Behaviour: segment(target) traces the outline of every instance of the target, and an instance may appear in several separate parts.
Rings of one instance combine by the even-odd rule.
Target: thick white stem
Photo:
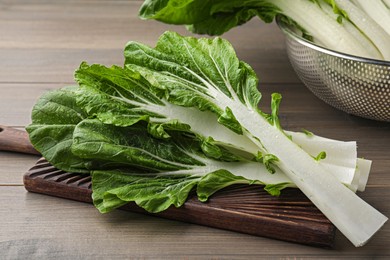
[[[329,16],[318,7],[317,4],[306,0],[295,0],[293,5],[290,0],[273,0],[269,2],[280,8],[283,14],[291,18],[311,34],[318,42],[322,43],[324,47],[337,51],[364,57],[370,57],[370,53],[353,37],[348,32],[344,27],[335,20]]]
[[[313,135],[314,136],[308,136],[303,133],[292,132],[286,131],[286,133],[292,137],[292,141],[297,144],[310,155],[315,157],[321,152],[326,152],[326,158],[317,162],[325,167],[327,171],[335,175],[338,179],[342,179],[342,183],[346,184],[354,190],[358,189],[351,186],[355,177],[357,160],[357,146],[356,142],[344,142],[325,138]]]
[[[390,35],[386,33],[383,28],[379,26],[379,25],[360,9],[348,0],[335,0],[336,4],[342,9],[346,11],[350,20],[365,34],[367,35],[380,51],[385,61],[386,60],[390,60]]]
[[[271,125],[260,115],[255,111],[237,102],[233,102],[226,97],[221,96],[215,100],[222,109],[229,106],[242,126],[246,129],[253,139],[259,139],[264,147],[271,153],[278,157],[279,161],[278,166],[338,229],[356,246],[363,246],[383,225],[389,219],[360,198],[353,192],[342,184],[320,164],[301,148],[290,140],[286,135]]]
[[[348,20],[343,18],[342,22],[342,26],[351,34],[351,36],[355,38],[355,40],[361,44],[363,48],[367,50],[370,54],[369,58],[379,59],[383,59],[382,55],[373,43],[368,39],[366,35],[365,35]],[[337,20],[339,15],[334,13],[333,8],[327,3],[323,0],[319,1],[321,7],[324,11],[325,12],[335,20]]]
[[[390,35],[390,11],[383,1],[381,0],[369,0],[371,1],[363,0],[354,0],[353,2],[357,4],[366,13],[380,26]]]
[[[288,131],[285,133],[290,135],[293,141],[313,157],[324,150],[327,154],[327,157],[319,162],[331,173],[333,173],[340,182],[347,186],[353,191],[357,191],[360,180],[359,174],[356,174],[356,162],[357,157],[356,146],[356,142],[344,142],[316,136],[308,136],[303,133]],[[181,122],[191,125],[193,132],[203,136],[210,136],[216,138],[216,140],[235,149],[240,149],[255,156],[260,148],[245,135],[238,135],[220,124],[216,124],[217,120],[216,115],[208,111],[200,111],[194,108],[185,108],[166,103],[166,106],[146,106],[145,109],[154,112],[159,112],[170,119],[177,119]],[[249,163],[251,164],[240,165],[240,167],[249,167],[244,170],[231,172],[237,175],[240,175],[251,180],[259,180],[265,184],[292,183],[290,186],[295,187],[291,180],[281,170],[277,168],[275,174],[270,174],[264,166],[258,163]],[[369,172],[369,168],[365,173],[359,189],[364,190]],[[229,167],[238,167],[239,164],[229,164]],[[206,169],[205,173],[212,171]],[[253,170],[257,167],[256,171]]]
[[[386,6],[389,10],[390,8],[390,0],[382,0],[382,1]]]
[[[193,132],[202,136],[207,137],[211,136],[217,141],[222,142],[227,145],[231,144],[233,147],[255,154],[257,153],[258,147],[250,140],[246,136],[237,134],[223,126],[217,123],[217,118],[215,114],[209,111],[200,111],[195,108],[185,108],[167,103],[165,106],[153,105],[147,105],[143,107],[146,110],[163,115],[166,119],[151,118],[151,122],[166,122],[175,119],[182,123],[190,125]]]
[[[372,161],[363,159],[358,159],[357,162],[357,170],[359,171],[358,186],[358,190],[360,191],[364,191],[368,180],[370,169],[371,169]]]

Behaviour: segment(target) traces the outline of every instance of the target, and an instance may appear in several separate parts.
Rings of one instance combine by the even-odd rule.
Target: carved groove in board
[[[298,190],[285,190],[279,198],[270,196],[259,186],[249,186],[234,186],[215,194],[216,195],[209,200],[213,202],[213,206],[255,215],[261,215],[280,218],[319,222],[324,223],[331,223],[328,219],[324,218],[322,213]]]

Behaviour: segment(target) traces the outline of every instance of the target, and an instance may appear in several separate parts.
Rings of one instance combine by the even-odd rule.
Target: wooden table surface
[[[0,259],[121,259],[125,258],[210,259],[289,259],[316,258],[385,259],[390,257],[390,224],[385,225],[367,245],[361,248],[354,248],[338,231],[334,249],[322,249],[168,220],[121,211],[101,215],[92,205],[26,192],[23,186],[22,175],[37,161],[38,157],[8,152],[0,152]],[[154,45],[159,35],[168,29],[189,35],[183,27],[167,25],[153,21],[142,21],[136,16],[142,1],[70,0],[55,1],[51,0],[0,0],[0,124],[21,128],[29,124],[31,108],[38,97],[46,91],[74,83],[72,74],[82,61],[110,65],[123,63],[122,51],[127,41],[132,40]],[[259,90],[263,93],[262,109],[268,110],[271,92],[280,92],[284,98],[281,107],[281,119],[284,127],[291,130],[308,129],[317,134],[331,138],[343,140],[356,140],[359,146],[358,155],[373,160],[373,167],[366,191],[358,195],[386,215],[390,217],[390,125],[350,116],[325,104],[310,93],[299,80],[290,66],[286,55],[283,36],[275,24],[266,25],[256,19],[224,35],[234,46],[239,57],[253,67],[260,78]]]

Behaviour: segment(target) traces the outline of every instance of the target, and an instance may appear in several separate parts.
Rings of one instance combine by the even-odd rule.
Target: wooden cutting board
[[[172,207],[162,213],[154,214],[148,213],[133,203],[130,203],[120,209],[165,218],[249,234],[308,245],[328,248],[333,246],[336,228],[310,201],[299,189],[285,189],[280,197],[274,197],[265,192],[260,185],[235,185],[217,192],[205,203],[199,202],[194,194],[190,195],[186,203],[180,208]],[[65,172],[55,168],[42,157],[24,176],[24,187],[29,191],[88,203],[92,203],[91,176]],[[32,147],[25,132],[0,126],[0,150],[5,150],[38,154]]]
[[[140,208],[133,203],[126,205],[122,209],[166,218],[249,234],[315,246],[324,247],[332,247],[336,228],[298,189],[285,189],[280,197],[273,197],[266,193],[260,186],[236,185],[217,192],[205,203],[199,202],[194,194],[190,196],[185,205],[180,208],[171,207],[163,213],[151,214]],[[70,199],[83,202],[92,203],[91,194],[91,176],[65,172],[56,169],[42,158],[24,175],[24,187],[29,191]]]

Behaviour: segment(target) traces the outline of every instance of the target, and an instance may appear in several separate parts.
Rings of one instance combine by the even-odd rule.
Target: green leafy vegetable
[[[257,81],[254,73],[247,64],[238,60],[232,47],[227,41],[219,38],[212,39],[183,37],[175,33],[168,32],[161,36],[155,48],[150,48],[132,41],[125,48],[126,66],[131,69],[135,70],[165,91],[165,96],[167,101],[174,104],[187,107],[195,107],[201,110],[207,109],[216,114],[220,123],[237,133],[242,133],[255,143],[262,154],[271,154],[278,158],[276,164],[311,200],[356,246],[364,244],[370,236],[381,227],[387,218],[362,200],[338,181],[322,166],[313,158],[288,138],[280,128],[269,123],[268,118],[257,108],[260,97],[257,87]],[[368,214],[361,217],[356,217],[357,212],[363,210]]]
[[[176,0],[145,0],[139,14],[142,19],[153,19],[172,24],[184,24],[192,32],[201,34],[220,35],[235,27],[243,24],[256,16],[268,23],[273,21],[276,15],[280,15],[283,21],[293,25],[302,32],[303,36],[319,44],[331,49],[355,55],[377,59],[390,60],[390,10],[388,4],[381,0],[374,0],[370,1],[362,0],[298,0],[294,1],[284,0],[190,0],[183,1]]]
[[[199,199],[205,201],[208,197],[221,188],[234,184],[260,184],[272,187],[275,195],[286,187],[294,187],[293,183],[281,171],[271,176],[264,166],[256,162],[242,160],[226,151],[216,160],[206,157],[202,151],[200,140],[188,132],[175,131],[169,133],[172,138],[164,139],[158,139],[149,134],[145,123],[139,122],[126,127],[103,123],[97,119],[90,119],[80,106],[75,103],[76,99],[81,97],[85,98],[86,93],[80,88],[71,87],[49,92],[41,97],[34,108],[33,117],[33,123],[27,128],[32,142],[53,165],[62,170],[83,173],[91,173],[93,182],[93,198],[95,206],[102,212],[107,212],[133,200],[140,206],[151,212],[158,212],[166,209],[171,205],[179,206],[183,204],[192,188],[196,186]],[[89,96],[93,99],[97,98],[92,91]],[[47,142],[49,133],[51,142]]]
[[[222,188],[234,184],[244,184],[256,183],[281,189],[295,185],[280,171],[275,175],[270,175],[266,168],[257,162],[247,161],[222,161],[206,157],[202,152],[199,140],[195,137],[181,132],[171,133],[172,138],[163,140],[152,137],[146,130],[146,125],[141,123],[126,127],[121,127],[105,124],[96,119],[85,119],[76,126],[73,137],[72,153],[86,160],[99,160],[116,163],[116,171],[92,171],[94,193],[93,197],[98,209],[102,212],[106,212],[114,208],[114,201],[118,207],[125,202],[134,201],[140,206],[151,212],[158,212],[165,209],[171,205],[179,206],[183,204],[192,188],[197,186],[197,193],[200,200],[205,201],[212,194]],[[156,202],[160,201],[163,205]]]
[[[272,155],[260,153],[257,146],[250,139],[243,135],[239,135],[217,123],[217,117],[209,111],[200,111],[196,109],[174,105],[161,98],[165,96],[164,91],[150,83],[139,74],[131,70],[115,66],[108,68],[101,65],[88,65],[84,62],[76,72],[76,78],[80,85],[80,89],[77,93],[79,104],[86,108],[90,116],[96,116],[102,122],[119,126],[128,126],[140,121],[148,122],[148,132],[158,138],[170,138],[166,130],[189,131],[195,134],[201,141],[201,147],[204,153],[213,158],[219,159],[231,157],[230,160],[238,160],[237,156],[248,159],[254,158],[263,163],[263,156],[272,158]],[[327,161],[322,162],[331,172],[335,172],[342,182],[353,190],[357,189],[355,177],[356,165],[356,142],[348,143],[320,138],[308,139],[298,133],[286,131],[284,132],[314,157],[324,150],[328,151]],[[272,110],[272,115],[265,115],[272,124],[281,129],[277,116],[281,95],[273,93]],[[269,171],[281,171],[267,163]],[[225,148],[234,153],[235,158],[230,154],[225,152]],[[155,79],[149,77],[150,81],[156,83]],[[364,189],[364,185],[359,188]]]
[[[216,123],[217,118],[214,114],[208,111],[200,111],[196,109],[187,108],[172,104],[162,99],[166,91],[157,88],[138,73],[134,72],[130,69],[126,69],[115,66],[109,68],[99,65],[88,65],[84,62],[76,72],[75,76],[82,90],[78,94],[78,103],[86,109],[88,114],[95,116],[104,123],[120,126],[129,126],[137,122],[142,121],[148,122],[148,127],[149,133],[158,138],[169,138],[166,130],[188,131],[190,130],[210,145],[213,141],[207,138],[210,136],[218,136],[217,142],[226,146],[230,146],[240,150],[246,150],[250,152],[256,153],[257,149],[255,145],[248,139],[234,133],[222,126]],[[154,80],[149,77],[150,82]]]
[[[76,87],[70,87],[55,91],[46,93],[38,100],[33,109],[32,114],[32,119],[33,123],[26,128],[29,134],[30,139],[35,148],[49,161],[58,168],[71,172],[89,173],[86,169],[84,160],[72,154],[69,148],[73,142],[73,131],[77,124],[86,118],[86,114],[81,108],[77,106],[74,94]]]
[[[162,176],[146,174],[127,174],[120,171],[96,171],[92,173],[93,190],[94,190],[92,197],[95,205],[100,212],[105,213],[124,205],[131,201],[150,212],[159,212],[165,210],[172,205],[179,207],[184,204],[190,191],[199,181],[199,177],[188,175],[182,175]]]
[[[258,79],[251,67],[238,59],[232,46],[222,38],[208,39],[197,39],[168,32],[161,36],[155,49],[132,41],[125,47],[125,68],[82,64],[76,72],[77,87],[50,92],[39,100],[33,110],[32,123],[28,128],[32,143],[52,164],[61,169],[92,174],[93,203],[103,213],[133,201],[150,212],[159,212],[173,205],[178,207],[184,203],[190,191],[194,189],[202,202],[220,189],[235,184],[261,184],[271,195],[277,195],[286,187],[299,187],[355,245],[362,245],[388,219],[357,197],[353,191],[364,188],[369,170],[369,161],[356,159],[356,142],[347,143],[283,130],[279,121],[278,113],[281,95],[273,94],[271,114],[265,114],[257,108],[262,95],[257,89]],[[326,150],[326,158],[318,162],[314,157]],[[62,162],[60,156],[63,152],[70,158]],[[356,218],[360,211],[367,213],[360,218]],[[42,141],[49,137],[50,142],[48,146]],[[347,155],[344,161],[339,154]]]

